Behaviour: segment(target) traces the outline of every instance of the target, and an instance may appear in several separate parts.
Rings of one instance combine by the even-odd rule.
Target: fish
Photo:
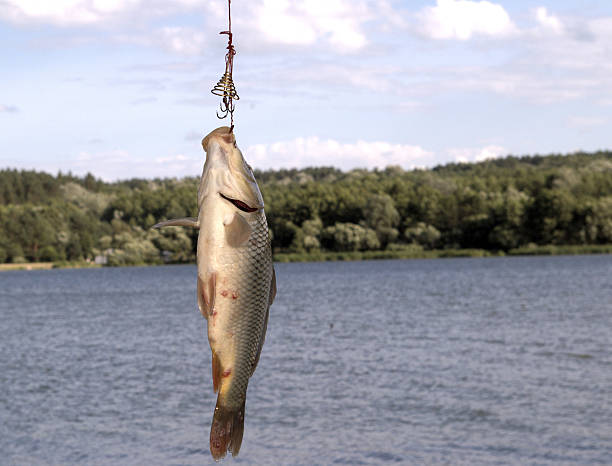
[[[258,365],[267,329],[270,308],[276,295],[276,276],[272,260],[271,241],[264,209],[264,201],[251,168],[247,163],[237,145],[233,130],[224,126],[214,130],[203,139],[202,144],[206,157],[198,190],[198,217],[174,219],[158,223],[153,227],[184,226],[199,229],[197,245],[197,294],[198,308],[207,321],[208,340],[212,353],[212,380],[214,392],[218,394],[210,432],[210,451],[215,460],[222,459],[228,451],[234,456],[238,455],[243,438],[246,395],[249,380]]]

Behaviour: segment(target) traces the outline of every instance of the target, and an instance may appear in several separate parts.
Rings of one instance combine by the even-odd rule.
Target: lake
[[[222,461],[239,464],[539,464],[612,464],[612,256],[529,257],[277,264],[278,294],[270,315],[266,345],[248,390],[244,438],[239,457]],[[205,331],[206,323],[197,310],[195,266],[154,267],[0,272],[0,463],[24,465],[53,464],[193,465],[214,463],[208,450],[210,424],[216,398],[212,388],[210,351]]]

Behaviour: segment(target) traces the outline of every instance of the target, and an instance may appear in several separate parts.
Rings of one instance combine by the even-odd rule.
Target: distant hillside
[[[283,170],[255,171],[266,202],[266,212],[273,237],[273,247],[276,252],[363,251],[414,249],[478,249],[501,251],[536,245],[587,245],[612,244],[612,152],[505,158],[470,164],[450,164],[426,170],[404,170],[396,166],[382,170],[354,170],[345,172],[329,167]],[[43,261],[97,259],[113,265],[193,261],[197,232],[179,228],[151,230],[152,225],[163,219],[196,215],[197,178],[144,180],[140,178],[106,184],[89,173],[86,177],[7,169],[0,171],[0,262]]]

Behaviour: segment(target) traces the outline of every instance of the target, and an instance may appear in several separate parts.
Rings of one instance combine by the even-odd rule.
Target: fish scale
[[[232,367],[232,377],[223,393],[225,403],[230,406],[240,407],[244,402],[248,382],[256,357],[269,300],[269,291],[259,284],[270,284],[272,264],[267,225],[264,212],[253,215],[250,223],[252,232],[247,245],[236,249],[226,247],[220,262],[233,265],[229,271],[227,288],[237,293],[237,299],[232,299],[230,292],[225,297],[221,294],[224,290],[218,287],[215,302],[219,304],[218,313],[227,313],[231,316],[227,326],[220,328],[215,327],[212,334],[233,333],[235,341],[233,358],[221,359],[222,367]]]

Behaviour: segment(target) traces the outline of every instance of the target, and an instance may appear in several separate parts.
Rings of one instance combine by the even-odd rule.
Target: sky
[[[612,150],[612,1],[608,0],[427,0],[233,0],[232,29],[237,53],[234,60],[234,80],[241,100],[236,102],[235,131],[237,142],[250,165],[261,170],[313,166],[335,166],[344,170],[398,165],[406,169],[516,155]],[[199,141],[214,128],[228,123],[215,117],[220,100],[209,92],[223,74],[227,37],[218,33],[227,29],[227,0],[0,0],[0,167],[83,174],[89,172],[107,181],[130,178],[199,176],[205,156]]]

